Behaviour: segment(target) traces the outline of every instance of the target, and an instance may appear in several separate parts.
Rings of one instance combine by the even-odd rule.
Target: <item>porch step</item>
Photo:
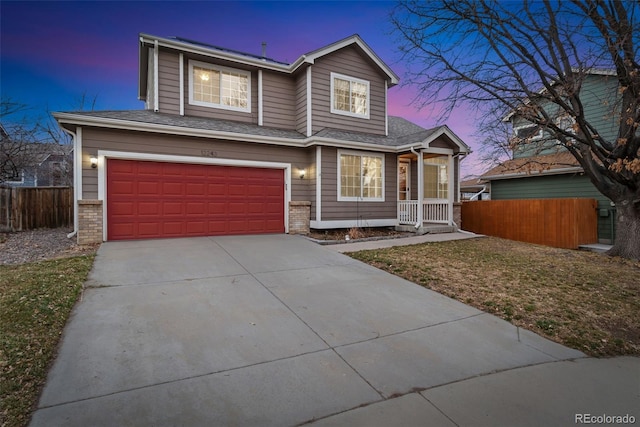
[[[398,225],[395,227],[396,231],[411,232],[418,234],[416,235],[431,234],[452,233],[457,231],[456,227],[442,224],[431,224],[427,223],[417,229],[416,227],[411,225]]]

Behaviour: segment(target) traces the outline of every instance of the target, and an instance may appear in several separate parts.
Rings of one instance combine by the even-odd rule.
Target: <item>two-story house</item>
[[[459,196],[459,164],[470,148],[445,125],[428,130],[401,118],[387,115],[387,93],[400,79],[357,34],[303,55],[290,64],[259,55],[253,55],[180,38],[164,38],[141,33],[139,40],[139,98],[145,101],[145,110],[72,112],[54,114],[61,127],[73,136],[75,148],[76,227],[79,243],[108,240],[258,233],[305,233],[309,228],[322,229],[408,225],[420,229],[431,224],[454,225],[453,207]]]
[[[586,175],[576,159],[544,129],[535,126],[518,116],[517,112],[513,112],[504,118],[512,123],[514,140],[513,158],[485,172],[480,178],[490,183],[492,200],[555,198],[592,198],[598,201],[598,239],[600,243],[612,243],[615,233],[615,208],[609,199],[597,190]],[[603,70],[590,70],[584,77],[580,93],[587,121],[595,126],[606,141],[614,141],[617,137],[619,113],[616,109],[618,95],[618,81],[615,76],[615,72]],[[556,121],[567,127],[572,127],[572,122],[559,114]]]

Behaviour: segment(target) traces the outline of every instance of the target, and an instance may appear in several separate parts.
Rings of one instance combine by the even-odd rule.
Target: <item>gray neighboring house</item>
[[[455,227],[453,206],[459,202],[459,168],[461,159],[470,152],[469,147],[445,125],[428,130],[401,118],[387,115],[387,91],[399,83],[398,77],[357,34],[303,55],[291,64],[177,37],[167,38],[141,34],[139,38],[139,98],[145,102],[144,110],[73,112],[53,113],[60,126],[73,136],[75,147],[76,228],[79,243],[113,240],[258,233],[305,233],[312,229],[407,226],[421,231],[432,225]]]

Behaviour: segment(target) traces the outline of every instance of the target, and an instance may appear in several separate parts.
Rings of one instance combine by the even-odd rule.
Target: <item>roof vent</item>
[[[266,50],[267,44],[266,42],[262,42],[262,58],[265,59],[266,57]]]

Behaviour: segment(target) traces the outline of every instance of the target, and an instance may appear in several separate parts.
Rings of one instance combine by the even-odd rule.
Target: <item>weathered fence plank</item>
[[[42,228],[70,227],[73,223],[73,188],[69,187],[16,187],[12,188],[0,188],[0,228],[12,231],[21,231]]]
[[[596,199],[576,198],[561,199],[530,199],[482,201],[464,202],[462,206],[462,221],[465,230],[481,234],[532,243],[556,247],[576,249],[579,245],[597,242],[597,203]]]

